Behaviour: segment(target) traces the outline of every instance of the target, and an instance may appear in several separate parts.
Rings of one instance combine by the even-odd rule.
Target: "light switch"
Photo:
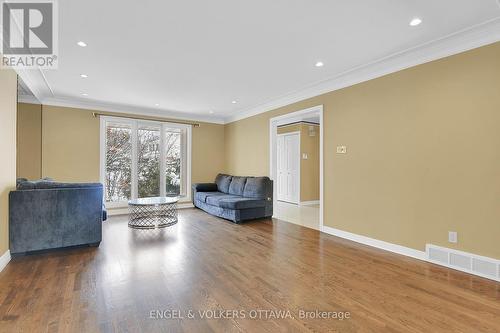
[[[346,146],[337,146],[337,154],[345,154],[347,153],[347,149]]]
[[[308,154],[307,153],[303,153],[302,155],[302,159],[307,160],[308,158]]]

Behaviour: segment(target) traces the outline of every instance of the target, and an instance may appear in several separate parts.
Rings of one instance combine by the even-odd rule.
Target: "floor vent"
[[[473,254],[456,250],[430,244],[426,244],[426,253],[428,261],[451,268],[490,279],[497,281],[500,281],[500,260],[498,260]]]

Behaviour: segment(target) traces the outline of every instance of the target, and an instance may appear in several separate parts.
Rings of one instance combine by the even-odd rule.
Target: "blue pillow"
[[[224,174],[218,174],[215,180],[215,182],[217,185],[218,191],[224,193],[229,193],[229,189],[232,178],[232,176]]]

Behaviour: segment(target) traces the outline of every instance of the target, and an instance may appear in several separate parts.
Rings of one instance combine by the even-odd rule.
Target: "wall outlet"
[[[347,149],[346,146],[337,146],[336,150],[337,154],[345,154],[347,153]]]
[[[451,243],[457,243],[458,241],[458,237],[457,232],[451,231],[449,231],[448,237],[448,241]]]

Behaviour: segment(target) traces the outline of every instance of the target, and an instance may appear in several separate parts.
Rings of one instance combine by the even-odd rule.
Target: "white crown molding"
[[[35,104],[39,105],[41,104],[36,98],[36,97],[29,95],[19,95],[18,98],[18,103]]]
[[[327,80],[319,82],[303,89],[280,97],[255,107],[241,110],[237,113],[225,118],[225,123],[229,123],[266,112],[310,98],[350,86],[418,65],[500,41],[500,17],[494,19],[454,33],[449,35],[388,56],[371,63],[356,67]]]
[[[179,119],[223,124],[232,122],[266,112],[303,100],[350,86],[418,65],[493,43],[500,41],[500,17],[491,20],[426,43],[391,55],[370,63],[354,68],[327,80],[321,81],[297,91],[273,99],[266,103],[250,108],[241,110],[228,117],[190,114],[174,111],[162,110],[110,103],[78,100],[76,99],[56,98],[41,69],[16,69],[17,73],[39,101],[45,105],[52,105],[121,113],[130,113],[150,116],[169,117],[173,119]]]
[[[36,98],[41,101],[43,98],[50,97],[54,96],[53,92],[43,72],[38,66],[30,68],[13,68],[25,84],[31,91]],[[20,35],[24,35],[21,29],[16,22],[14,26]]]
[[[10,262],[11,258],[10,250],[7,250],[0,258],[0,272],[4,269],[9,262]]]
[[[26,85],[31,91],[36,98],[41,101],[43,99],[49,97],[53,97],[53,93],[42,71],[38,68],[28,69],[16,68],[15,70],[19,76]]]
[[[184,113],[180,112],[157,109],[146,108],[137,106],[123,105],[111,103],[106,103],[94,101],[86,101],[74,99],[60,98],[45,98],[40,101],[42,105],[58,106],[63,107],[77,108],[105,112],[109,112],[157,117],[168,118],[179,120],[196,121],[219,124],[224,124],[224,118],[213,116],[206,116],[189,113]]]
[[[163,117],[181,120],[196,121],[220,124],[224,124],[224,117],[210,116],[206,116],[194,114],[188,114],[174,111],[162,110],[126,105],[93,101],[84,101],[76,99],[72,99],[56,97],[51,87],[42,70],[37,67],[32,68],[15,68],[16,72],[25,84],[32,92],[35,98],[25,98],[25,96],[19,96],[18,101],[33,104],[51,105],[56,106],[78,108],[105,112],[128,113],[147,116],[158,117]],[[18,30],[19,28],[16,24]]]

